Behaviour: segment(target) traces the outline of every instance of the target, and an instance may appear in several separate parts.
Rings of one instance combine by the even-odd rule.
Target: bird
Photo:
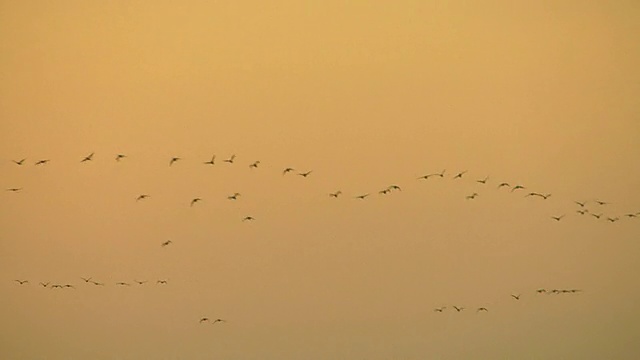
[[[545,201],[549,196],[550,198],[551,194],[543,194],[535,192],[531,192],[524,196],[526,197],[533,196],[537,196],[543,198]]]
[[[467,170],[460,172],[453,177],[453,179],[455,179],[462,178],[465,173],[467,173]]]
[[[139,195],[136,199],[136,201],[138,201],[146,199],[151,196],[147,194],[143,194]]]
[[[81,277],[81,279],[87,283],[91,281],[92,278],[91,277],[87,278]]]
[[[639,215],[637,215],[633,213],[628,213],[623,216],[625,216],[631,218],[635,218]]]
[[[588,209],[583,209],[585,210],[577,210],[575,211],[581,215],[584,215],[589,212]]]
[[[50,288],[50,289],[59,288],[63,288],[63,285],[57,284],[53,284]]]
[[[598,219],[600,219],[603,214],[602,213],[598,214],[592,213],[590,215]]]
[[[211,160],[204,162],[203,163],[203,164],[210,165],[215,165],[215,161],[216,155],[213,155],[211,159]]]
[[[488,312],[488,309],[485,307],[479,307],[477,310],[477,312],[483,311]]]
[[[356,196],[355,198],[363,200],[368,196],[369,196],[368,192],[367,194],[364,194]]]
[[[605,205],[609,204],[608,202],[597,200],[594,201],[599,205]]]
[[[104,286],[104,283],[93,281],[90,282],[97,286]]]
[[[506,182],[502,182],[504,183],[500,183],[497,187],[499,189],[505,186],[508,187],[510,187],[510,184]]]
[[[47,159],[41,159],[43,160],[39,160],[36,162],[35,163],[36,166],[45,164],[49,162],[51,160]]]
[[[607,217],[607,220],[613,223],[614,222],[618,221],[620,219],[617,217]]]
[[[467,200],[474,199],[480,194],[474,192],[473,194],[466,196],[466,198]]]
[[[435,307],[434,312],[442,312],[447,308],[445,307],[441,307],[440,308],[436,308]]]
[[[546,293],[547,291],[546,289],[542,288],[538,289],[535,291],[539,294]]]
[[[462,307],[453,306],[454,309],[458,312],[460,312],[464,310],[466,308]]]
[[[10,188],[6,189],[6,191],[17,192],[21,191],[24,188]]]
[[[16,280],[14,281],[19,283],[19,285],[29,284],[28,283],[30,282],[27,280]]]
[[[295,169],[290,167],[288,167],[284,169],[282,173],[282,175],[284,175],[288,173],[289,172],[295,171]]]
[[[226,320],[218,318],[219,319],[215,319],[212,323],[214,325],[219,322],[226,322]]]
[[[12,160],[13,164],[14,162],[15,164],[21,166],[19,165],[23,165],[26,159],[22,159],[20,160]]]
[[[170,240],[168,240],[164,242],[160,245],[163,247],[164,247],[172,243],[172,241]]]
[[[122,154],[117,154],[115,158],[116,161],[118,162],[123,159],[127,157],[126,155]]]
[[[92,153],[91,153],[83,158],[81,161],[82,162],[91,161],[93,159],[94,153],[93,151]]]
[[[196,203],[202,200],[201,198],[195,198],[191,200],[190,205],[191,207]]]
[[[435,174],[433,174],[442,178],[443,178],[445,173],[446,169],[444,169],[439,173]]]
[[[582,207],[584,207],[585,206],[587,202],[586,201],[584,202],[574,201],[574,203]]]
[[[71,288],[75,289],[76,288],[72,285],[70,284],[66,284],[62,287],[65,288]]]
[[[252,221],[256,219],[251,216],[247,216],[243,218],[242,221],[243,222],[248,221]]]
[[[387,189],[391,191],[396,190],[401,191],[401,188],[399,186],[395,185],[390,185]]]
[[[157,280],[156,284],[160,284],[163,285],[168,283],[168,281],[166,280]]]
[[[200,319],[199,323],[205,322],[209,321],[209,318],[208,317],[204,317]]]
[[[176,162],[183,159],[179,158],[181,157],[173,157],[170,159],[169,166],[171,166]]]
[[[512,297],[516,300],[520,300],[521,295],[519,294],[517,295],[511,294],[511,298]]]
[[[227,199],[232,200],[237,200],[237,199],[241,194],[237,192],[232,195],[228,196]]]
[[[44,287],[46,288],[50,283],[51,282],[45,282],[47,283],[40,282],[39,284]]]
[[[225,162],[230,163],[230,164],[234,162],[236,155],[234,154],[229,158],[222,161]]]
[[[487,180],[488,180],[488,176],[483,179],[476,180],[477,183],[486,184]]]
[[[520,189],[525,189],[525,187],[521,185],[515,185],[511,190],[511,192],[515,192],[513,191]]]
[[[147,282],[148,282],[147,280],[141,281],[135,280],[134,278],[134,280],[138,285],[142,285],[146,283]]]
[[[388,193],[392,191],[389,189],[384,189],[382,190],[381,190],[377,193],[383,195]]]
[[[328,195],[331,197],[336,198],[343,193],[339,190],[337,191]]]
[[[299,175],[306,178],[308,176],[312,173],[312,169],[311,171],[309,171],[302,173],[298,173],[298,175]]]
[[[125,282],[117,282],[116,285],[125,286],[130,286],[130,284]]]
[[[260,163],[260,161],[256,161],[248,166],[250,167],[248,168],[257,168]]]
[[[559,221],[566,215],[563,215],[559,216],[551,216],[551,218],[557,221]]]

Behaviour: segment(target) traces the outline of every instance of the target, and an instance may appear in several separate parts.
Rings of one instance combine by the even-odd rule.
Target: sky
[[[635,285],[640,271],[640,70],[640,4],[636,1],[378,1],[24,1],[0,1],[0,359],[250,359],[639,359],[640,289]]]

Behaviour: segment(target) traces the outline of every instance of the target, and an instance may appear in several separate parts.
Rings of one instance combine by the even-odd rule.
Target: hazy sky
[[[640,324],[640,219],[624,215],[640,213],[640,3],[636,1],[278,1],[0,1],[0,359],[286,359],[638,359]],[[536,294],[538,288],[583,290],[576,293]],[[202,317],[227,319],[227,323],[198,323]],[[395,184],[403,188],[384,195],[377,192]],[[444,177],[416,178],[446,169]],[[72,284],[76,288],[50,289],[52,284]],[[525,189],[497,188],[502,181]],[[105,286],[84,282],[80,277],[89,277]],[[575,201],[586,201],[584,216]],[[546,200],[527,193],[553,194]],[[226,198],[237,191],[242,194],[234,201]],[[216,155],[215,166],[202,164]],[[93,161],[79,162],[94,151]],[[171,157],[183,158],[169,167]],[[233,164],[222,161],[236,154]],[[467,308],[458,314],[453,305]]]

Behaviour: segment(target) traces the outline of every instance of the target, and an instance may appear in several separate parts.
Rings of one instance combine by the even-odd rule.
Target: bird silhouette
[[[354,198],[359,199],[363,200],[371,194],[366,193],[368,194],[365,194],[359,195]]]
[[[13,164],[14,162],[15,164],[21,166],[19,165],[23,165],[26,159],[22,159],[20,160],[12,160]]]
[[[227,196],[227,199],[232,200],[237,200],[240,195],[241,197],[241,194],[237,192],[229,196]]]
[[[520,189],[525,189],[525,187],[521,185],[515,185],[511,190],[511,192],[515,192],[513,191]]]
[[[138,285],[142,285],[148,282],[147,280],[141,281],[135,280],[134,278],[134,283],[135,281]]]
[[[475,199],[479,194],[474,192],[473,194],[466,196],[466,199],[469,200]]]
[[[168,283],[168,281],[166,280],[157,280],[156,284],[159,285],[164,285]]]
[[[166,241],[161,244],[162,247],[166,247],[168,245],[172,243],[172,241],[170,240],[168,240]]]
[[[546,289],[542,288],[541,289],[537,289],[536,292],[539,294],[546,293],[547,291]]]
[[[306,178],[307,177],[312,173],[312,171],[308,171],[303,173],[298,173],[298,175]]]
[[[290,172],[295,171],[295,169],[290,167],[288,167],[284,169],[282,173],[282,175],[284,175]]]
[[[543,198],[545,200],[552,195],[550,194],[543,194],[535,192],[531,192],[524,196],[526,197],[535,196]]]
[[[607,217],[607,220],[613,223],[614,222],[618,221],[620,219],[617,217]]]
[[[248,168],[257,168],[260,163],[260,161],[256,161],[248,166],[250,167]]]
[[[39,160],[36,162],[35,163],[36,166],[41,165],[43,165],[49,162],[51,160],[47,159],[41,159],[43,160]]]
[[[200,319],[199,323],[208,322],[209,320],[209,318],[208,317],[204,317]]]
[[[216,155],[213,155],[211,159],[211,160],[204,162],[203,163],[203,164],[210,165],[215,165],[215,161]]]
[[[130,286],[130,284],[125,282],[116,282],[116,285],[123,286]]]
[[[139,195],[136,199],[136,201],[138,201],[146,199],[150,197],[150,195],[146,194],[143,194]]]
[[[584,202],[574,201],[574,203],[582,207],[584,207],[585,206],[587,202]]]
[[[603,214],[601,213],[599,214],[591,213],[589,214],[597,219],[600,219]]]
[[[58,284],[54,284],[49,288],[51,289],[58,288],[62,289],[63,287],[63,285]]]
[[[585,210],[577,210],[575,211],[581,215],[584,215],[589,212],[588,209],[583,209]]]
[[[445,307],[441,307],[440,308],[436,308],[435,307],[434,312],[442,312],[447,308]]]
[[[497,187],[499,189],[506,186],[506,187],[510,187],[510,184],[506,182],[502,182],[504,183],[500,183]]]
[[[169,166],[171,166],[176,162],[182,160],[182,158],[178,157],[173,157],[170,159]]]
[[[90,161],[93,159],[94,153],[93,151],[92,153],[91,153],[83,158],[81,161],[81,162],[85,162]]]
[[[628,213],[623,216],[625,216],[629,218],[635,218],[639,215],[632,213]]]
[[[331,197],[336,198],[343,193],[339,190],[337,191],[328,195]]]
[[[81,279],[87,283],[91,281],[92,278],[91,277],[87,278],[81,277]]]
[[[482,184],[486,184],[486,183],[489,177],[488,176],[483,179],[477,180],[475,181]]]
[[[47,282],[45,283],[41,282],[39,283],[41,286],[46,288],[50,283],[51,282]]]
[[[195,198],[191,200],[190,205],[191,207],[196,203],[202,200],[201,198]]]
[[[385,189],[381,190],[377,193],[383,195],[391,192],[391,190],[389,189]]]
[[[396,190],[401,191],[401,188],[399,186],[395,185],[390,185],[387,189],[391,191]]]
[[[27,280],[14,280],[14,281],[19,283],[19,285],[22,285],[27,284],[30,282]]]
[[[609,204],[608,202],[597,200],[594,201],[599,205],[605,205]]]
[[[551,216],[551,218],[557,221],[559,221],[566,215],[563,215],[559,216]]]
[[[519,294],[517,295],[511,294],[511,298],[512,297],[516,300],[520,300],[521,295]]]
[[[212,323],[214,326],[215,324],[220,322],[221,323],[226,322],[226,320],[218,318],[219,319],[215,319]]]
[[[17,192],[21,191],[24,188],[10,188],[6,189],[6,191]]]
[[[66,284],[62,286],[64,287],[62,288],[70,288],[75,289],[75,286],[71,284]]]
[[[93,281],[90,282],[97,286],[104,286],[104,283]]]
[[[234,161],[236,157],[236,155],[234,154],[229,158],[222,161],[228,163],[232,164]]]
[[[123,159],[127,157],[126,155],[122,154],[117,154],[115,158],[116,161],[119,162]]]
[[[454,309],[458,312],[460,312],[464,310],[466,308],[462,307],[453,306]]]
[[[455,179],[462,178],[465,173],[466,175],[467,171],[467,170],[460,172],[453,177],[453,179]]]
[[[243,222],[248,221],[252,221],[256,219],[251,216],[247,216],[243,218],[242,221]]]
[[[488,312],[488,309],[485,307],[479,307],[477,310],[477,312],[483,311]]]

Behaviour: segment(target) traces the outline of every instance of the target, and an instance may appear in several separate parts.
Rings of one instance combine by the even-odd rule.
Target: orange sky
[[[640,5],[634,1],[455,2],[433,1],[255,1],[148,1],[126,2],[60,1],[0,1],[0,320],[0,359],[639,359],[640,290],[635,285],[640,269],[640,219],[624,216],[640,212],[640,112],[637,105],[640,97]],[[559,295],[537,295],[537,288],[583,290]],[[74,284],[75,289],[45,289],[37,283]],[[525,190],[497,189],[500,182],[526,186]],[[227,319],[225,324],[198,323],[204,317]],[[586,201],[589,214],[579,215],[576,201]],[[403,189],[383,195],[377,193],[395,183]],[[530,192],[552,193],[548,199],[524,196]],[[445,177],[416,178],[446,169]],[[80,277],[91,277],[105,286],[85,283]],[[235,202],[226,198],[236,191],[242,194]],[[216,154],[215,166],[202,164]],[[93,161],[79,162],[94,151]],[[235,154],[234,164],[221,161]],[[169,167],[171,157],[183,158]],[[296,174],[312,170],[306,179]],[[297,169],[283,176],[286,166]],[[327,194],[342,191],[336,200]],[[118,152],[128,157],[115,162]],[[453,305],[467,308],[458,314]]]

